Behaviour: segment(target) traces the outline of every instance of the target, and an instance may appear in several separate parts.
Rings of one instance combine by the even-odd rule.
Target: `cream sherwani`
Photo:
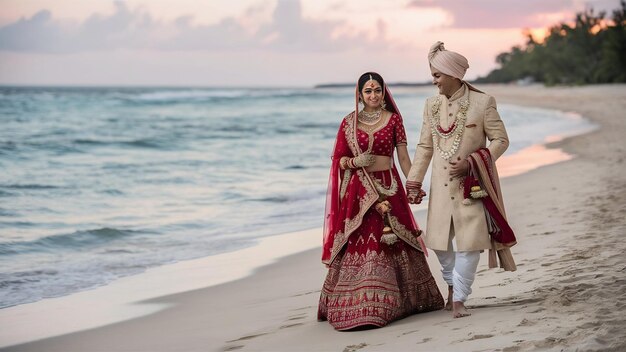
[[[473,152],[486,146],[487,139],[490,141],[488,147],[494,161],[502,155],[509,145],[507,133],[498,113],[495,99],[486,94],[472,90],[464,83],[462,87],[448,99],[445,95],[427,98],[420,138],[407,180],[422,182],[428,167],[432,159],[432,174],[428,209],[427,228],[423,237],[428,248],[441,251],[452,250],[449,238],[454,233],[457,251],[473,251],[491,248],[486,219],[482,201],[473,201],[471,205],[463,205],[463,191],[461,187],[461,179],[449,176],[450,167],[449,162],[441,157],[434,145],[438,142],[442,150],[450,150],[453,138],[444,139],[431,132],[431,117],[438,97],[440,102],[440,124],[445,130],[453,123],[464,99],[469,101],[466,116],[465,127],[458,150],[450,160],[459,161],[464,159]]]

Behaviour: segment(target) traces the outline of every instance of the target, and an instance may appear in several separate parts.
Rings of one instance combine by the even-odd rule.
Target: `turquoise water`
[[[117,278],[141,272],[150,267],[181,260],[212,255],[253,245],[260,237],[321,226],[331,150],[340,120],[354,107],[352,88],[319,89],[81,88],[46,88],[0,87],[0,286],[0,308],[62,295],[105,284]],[[574,115],[545,110],[502,105],[499,109],[507,126],[511,142],[509,153],[543,141],[549,135],[578,132],[590,127],[588,122]],[[426,90],[413,88],[391,88],[405,119],[411,156],[418,137]]]

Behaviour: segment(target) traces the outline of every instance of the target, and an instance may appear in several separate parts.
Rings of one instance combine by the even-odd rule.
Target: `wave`
[[[275,203],[283,203],[287,202],[291,200],[288,196],[273,196],[271,197],[266,197],[255,199],[251,199],[254,201],[264,202]]]
[[[13,217],[17,216],[17,213],[13,211],[7,209],[1,208],[0,209],[0,217]],[[0,196],[2,196],[2,191],[0,191]]]
[[[288,194],[276,194],[271,196],[249,199],[252,201],[274,203],[283,203],[304,201],[308,201],[313,199],[317,199],[326,194],[326,188],[319,188],[317,189],[312,189],[306,192],[300,192]]]
[[[324,123],[319,123],[311,122],[309,123],[302,123],[294,125],[294,127],[298,128],[307,129],[331,129],[336,130],[340,127],[338,122]]]
[[[213,129],[218,132],[233,132],[237,133],[240,132],[251,133],[255,133],[259,131],[259,128],[255,126],[237,125],[230,125],[222,127],[218,128]]]
[[[63,142],[34,142],[30,141],[21,141],[17,143],[10,141],[0,145],[0,155],[6,155],[14,158],[17,156],[30,156],[34,150],[60,155],[72,153],[82,153],[83,151],[72,146],[67,145]],[[35,140],[36,136],[30,136],[28,138]]]
[[[90,247],[96,247],[103,244],[137,235],[155,233],[142,230],[124,230],[106,227],[92,230],[78,231],[67,234],[53,235],[44,237],[31,241],[13,241],[0,243],[0,255],[13,255],[36,252],[43,252],[63,250],[79,250]]]
[[[204,100],[208,98],[235,98],[246,97],[247,95],[245,90],[174,90],[170,91],[158,91],[140,94],[134,97],[133,100],[149,102],[175,101],[184,100]]]
[[[0,190],[0,197],[7,197],[14,196],[17,194],[13,192],[8,192],[1,189]],[[2,215],[1,211],[0,210],[0,215]]]
[[[8,184],[4,185],[0,184],[0,188],[10,189],[31,190],[40,190],[57,189],[62,187],[52,185],[34,184]]]
[[[145,92],[133,95],[120,96],[119,99],[132,103],[155,104],[163,104],[193,102],[205,102],[225,100],[254,99],[279,98],[300,97],[310,97],[315,96],[326,95],[329,93],[308,89],[183,89],[179,90],[158,90],[150,92]]]
[[[6,151],[9,152],[13,152],[17,150],[17,143],[16,143],[12,141],[2,141],[4,142],[0,142],[0,152]]]
[[[11,277],[0,281],[0,289],[5,289],[15,287],[15,286],[32,282],[37,282],[41,280],[41,276],[53,276],[58,274],[58,270],[47,269],[49,270],[35,270],[15,272],[11,274]],[[2,303],[0,306],[4,306]]]
[[[81,145],[92,146],[128,146],[137,148],[156,149],[172,149],[161,142],[154,139],[141,139],[122,141],[110,141],[91,139],[76,139],[72,141],[72,143]]]

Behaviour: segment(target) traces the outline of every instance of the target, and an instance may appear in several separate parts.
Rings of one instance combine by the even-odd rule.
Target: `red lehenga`
[[[343,119],[336,139],[327,197],[322,260],[329,268],[321,293],[318,311],[318,320],[328,320],[336,330],[347,330],[362,326],[384,326],[390,322],[415,313],[443,309],[444,302],[426,261],[418,227],[413,218],[400,177],[395,167],[385,171],[367,172],[363,169],[340,170],[339,161],[344,156],[353,157],[365,151],[378,155],[392,156],[395,145],[407,144],[402,119],[386,88],[385,100],[393,113],[386,124],[371,134],[374,140],[370,143],[370,135],[357,129],[355,112],[351,113]],[[374,207],[381,196],[391,204],[391,211],[387,214],[388,223],[397,237],[395,242],[383,238],[384,219]]]

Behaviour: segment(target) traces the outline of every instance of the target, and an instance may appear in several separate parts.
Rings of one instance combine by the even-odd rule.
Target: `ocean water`
[[[86,88],[48,88],[0,87],[0,267],[0,308],[68,294],[106,284],[117,278],[142,272],[147,268],[186,259],[208,256],[251,246],[261,237],[321,226],[331,150],[340,120],[354,107],[353,88],[313,89]],[[507,154],[546,140],[549,136],[578,133],[591,127],[589,122],[574,114],[504,105],[499,108],[512,141]],[[434,93],[431,88],[391,88],[403,114],[412,156],[418,136],[425,97]]]

